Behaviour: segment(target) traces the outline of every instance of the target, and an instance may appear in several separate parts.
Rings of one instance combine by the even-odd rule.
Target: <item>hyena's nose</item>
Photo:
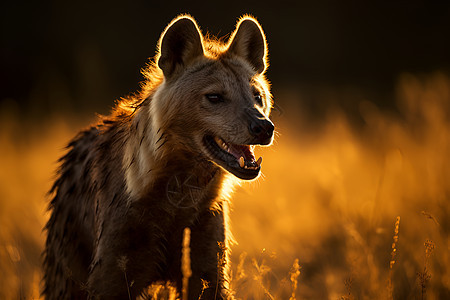
[[[270,144],[270,143],[272,139],[274,129],[274,125],[270,120],[266,119],[255,119],[250,122],[249,127],[249,131],[256,139],[258,144],[265,145]]]

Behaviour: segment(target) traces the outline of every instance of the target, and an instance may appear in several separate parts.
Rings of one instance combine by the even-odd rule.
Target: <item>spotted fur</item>
[[[110,116],[103,117],[93,126],[81,132],[69,143],[67,153],[60,160],[61,164],[57,178],[51,190],[50,218],[46,226],[47,238],[44,256],[44,296],[49,299],[128,299],[128,292],[133,299],[140,295],[153,283],[170,281],[181,290],[181,254],[182,234],[185,227],[191,227],[191,258],[193,274],[189,286],[189,299],[198,299],[202,289],[202,280],[208,281],[210,288],[203,291],[203,299],[233,299],[228,287],[228,258],[231,235],[228,229],[228,194],[236,179],[209,158],[202,146],[202,138],[206,131],[215,133],[236,144],[243,144],[250,140],[244,110],[267,117],[272,103],[269,87],[264,75],[267,64],[267,47],[264,34],[256,20],[247,16],[240,19],[228,43],[203,37],[194,20],[189,16],[183,15],[172,21],[163,33],[158,45],[159,53],[144,73],[146,80],[141,92],[118,102]],[[212,106],[203,95],[214,91],[224,93],[231,104],[227,106]],[[261,94],[263,103],[255,104],[253,96],[255,90]]]

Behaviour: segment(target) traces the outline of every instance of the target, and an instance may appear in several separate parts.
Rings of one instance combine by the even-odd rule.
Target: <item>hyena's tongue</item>
[[[260,166],[262,161],[262,157],[259,158],[258,161],[255,161],[255,157],[253,151],[254,146],[241,145],[237,145],[229,144],[228,152],[232,154],[238,161],[241,168],[245,168],[256,169]]]
[[[217,137],[216,136],[215,140],[218,145],[224,150],[233,155],[238,162],[241,168],[250,169],[256,169],[260,166],[262,161],[262,156],[256,162],[255,157],[253,152],[254,146],[244,145],[240,145],[228,143]]]
[[[228,144],[229,145],[229,149],[228,152],[230,153],[238,160],[241,158],[239,157],[243,157],[245,161],[249,161],[250,162],[255,161],[255,158],[252,149],[248,146],[244,145],[240,145]]]

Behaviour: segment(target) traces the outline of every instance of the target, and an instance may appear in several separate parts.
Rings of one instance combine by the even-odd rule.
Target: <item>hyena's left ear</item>
[[[239,56],[247,60],[258,73],[262,73],[266,70],[267,52],[267,44],[265,35],[259,23],[254,18],[246,16],[239,20],[235,30],[230,39],[230,43],[227,52],[230,54]]]
[[[189,65],[194,59],[204,54],[202,42],[202,36],[194,20],[190,16],[184,15],[172,21],[164,32],[160,40],[160,55],[158,61],[158,65],[162,70],[165,77],[169,77],[178,71],[181,67]]]

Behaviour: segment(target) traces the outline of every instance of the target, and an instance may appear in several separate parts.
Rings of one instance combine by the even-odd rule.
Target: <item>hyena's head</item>
[[[240,178],[248,180],[256,178],[260,171],[262,158],[256,159],[253,152],[255,145],[271,145],[273,138],[274,126],[269,118],[272,102],[268,84],[264,75],[267,64],[267,46],[265,36],[258,22],[253,18],[248,16],[241,18],[227,43],[204,37],[193,19],[188,16],[181,16],[173,21],[165,30],[160,40],[159,48],[158,65],[164,75],[164,81],[158,92],[157,102],[161,125],[166,133],[176,139],[178,145],[193,153],[213,162]]]

